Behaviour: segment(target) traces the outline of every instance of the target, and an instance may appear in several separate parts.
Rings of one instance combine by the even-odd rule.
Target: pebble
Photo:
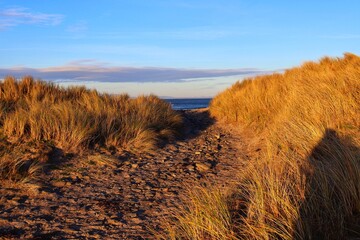
[[[196,168],[192,165],[188,165],[186,168],[190,171],[194,171],[195,169]]]
[[[139,165],[137,164],[131,164],[131,168],[135,169],[138,168]]]
[[[201,172],[203,172],[207,171],[211,169],[211,164],[207,163],[195,163],[196,169]]]
[[[68,182],[62,181],[54,181],[56,182],[52,182],[52,184],[53,186],[61,188],[62,187],[68,186]]]

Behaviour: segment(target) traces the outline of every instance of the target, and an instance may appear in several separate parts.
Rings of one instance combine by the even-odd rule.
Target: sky
[[[360,0],[304,0],[300,1],[290,0],[122,0],[0,0],[0,79],[9,74],[18,77],[30,74],[36,78],[55,82],[61,85],[82,85],[109,93],[128,93],[132,96],[151,93],[164,97],[212,97],[237,81],[252,76],[279,71],[299,65],[308,60],[315,61],[324,56],[341,57],[345,51],[360,55]]]

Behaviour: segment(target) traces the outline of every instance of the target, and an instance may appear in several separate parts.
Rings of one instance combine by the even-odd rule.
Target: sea
[[[193,109],[206,108],[208,107],[211,100],[211,98],[188,98],[184,99],[163,99],[171,103],[173,109],[176,110],[186,110]]]

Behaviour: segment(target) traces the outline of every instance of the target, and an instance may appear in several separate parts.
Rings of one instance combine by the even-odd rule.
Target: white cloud
[[[64,19],[64,15],[58,14],[50,14],[35,12],[31,12],[29,9],[25,8],[18,7],[14,8],[10,8],[6,9],[0,11],[0,29],[4,29],[20,25],[28,24],[49,25],[51,26],[60,24],[63,20]]]
[[[16,77],[21,77],[25,75],[29,75],[46,80],[53,81],[70,81],[68,80],[79,81],[106,82],[112,83],[121,82],[136,82],[140,83],[151,82],[175,82],[202,81],[206,78],[240,75],[244,76],[254,74],[259,74],[264,72],[258,69],[247,68],[239,69],[197,69],[175,68],[147,67],[131,67],[111,66],[105,63],[100,63],[94,60],[83,60],[75,61],[65,65],[45,68],[27,68],[23,67],[11,68],[0,68],[0,76],[12,75]]]

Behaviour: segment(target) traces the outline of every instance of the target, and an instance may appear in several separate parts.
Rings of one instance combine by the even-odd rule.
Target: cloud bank
[[[4,29],[16,26],[18,25],[29,24],[49,25],[51,26],[60,24],[63,20],[64,16],[60,14],[48,14],[44,13],[32,12],[29,9],[25,8],[18,7],[14,8],[10,8],[6,9],[0,11],[0,29]]]
[[[69,81],[90,82],[107,82],[111,83],[122,82],[133,82],[137,83],[154,82],[183,82],[200,80],[204,78],[221,77],[239,75],[251,75],[264,73],[261,70],[249,68],[239,69],[193,69],[171,68],[149,67],[130,67],[110,66],[91,60],[81,60],[62,66],[42,68],[28,68],[24,67],[4,68],[0,68],[0,78],[9,75],[19,78],[25,75],[31,75],[36,78],[39,78],[50,81],[63,82]]]

